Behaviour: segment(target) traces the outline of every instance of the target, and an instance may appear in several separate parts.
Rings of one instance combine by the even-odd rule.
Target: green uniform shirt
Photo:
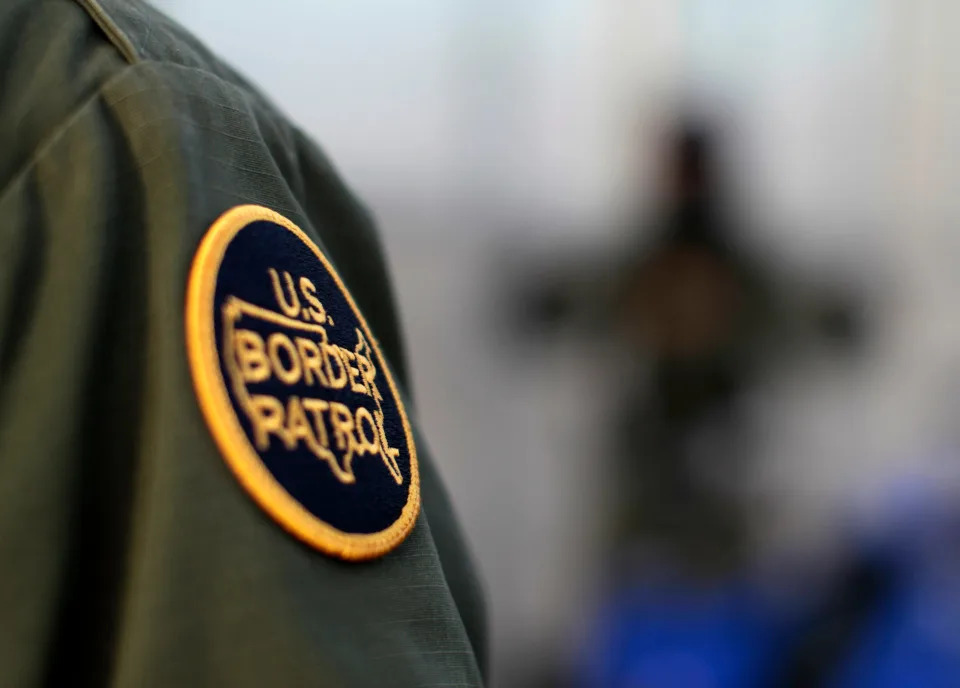
[[[485,654],[483,602],[459,529],[416,424],[393,302],[379,243],[369,216],[343,185],[322,153],[251,86],[166,16],[135,0],[5,0],[0,7],[0,686],[288,686],[457,688],[481,685]],[[264,206],[295,222],[335,266],[377,340],[405,401],[419,455],[422,508],[410,536],[385,556],[358,564],[330,557],[289,534],[251,499],[228,468],[197,403],[185,344],[184,305],[191,264],[202,238],[221,213],[242,203]],[[263,37],[259,51],[290,50],[281,37]]]

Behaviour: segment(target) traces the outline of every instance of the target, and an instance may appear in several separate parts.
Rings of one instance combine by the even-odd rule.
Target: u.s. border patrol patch
[[[401,542],[413,527],[420,505],[417,457],[409,422],[393,379],[369,327],[333,266],[306,234],[286,218],[266,208],[247,205],[229,210],[210,227],[195,256],[187,290],[186,321],[187,350],[200,407],[228,466],[257,503],[290,532],[325,553],[352,561],[383,555]]]

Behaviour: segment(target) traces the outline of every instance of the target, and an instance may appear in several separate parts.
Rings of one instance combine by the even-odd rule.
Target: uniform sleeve
[[[484,652],[482,598],[427,448],[422,446],[423,510],[410,536],[392,553],[363,565],[346,565],[307,547],[285,532],[246,495],[224,462],[199,410],[186,357],[184,301],[189,270],[201,239],[218,216],[236,205],[257,204],[281,214],[305,230],[337,267],[400,378],[405,379],[397,320],[376,231],[319,151],[305,142],[265,100],[142,5],[128,0],[80,4],[108,9],[135,55],[110,42],[91,16],[68,0],[8,0],[0,12],[0,422],[0,686],[112,685],[145,688],[188,685],[361,687],[446,685],[479,686]]]
[[[113,685],[143,688],[179,685],[284,686],[481,685],[476,659],[476,615],[460,610],[467,571],[456,568],[447,541],[459,538],[443,524],[452,517],[433,482],[425,483],[424,511],[437,526],[436,538],[425,515],[399,549],[368,565],[347,565],[306,547],[279,527],[244,492],[225,465],[198,408],[185,353],[184,302],[188,271],[201,238],[217,217],[233,206],[250,202],[273,209],[305,229],[340,268],[363,309],[386,303],[374,335],[393,319],[388,290],[380,263],[360,260],[377,251],[366,223],[328,201],[308,214],[303,196],[337,192],[326,184],[299,193],[290,173],[298,164],[263,105],[237,86],[193,68],[143,61],[112,77],[36,150],[0,196],[0,557],[0,685]]]

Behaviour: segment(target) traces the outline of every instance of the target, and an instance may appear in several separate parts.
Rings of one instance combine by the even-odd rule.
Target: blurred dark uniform
[[[324,555],[287,534],[247,497],[224,465],[197,405],[184,348],[183,310],[187,275],[199,240],[222,211],[240,204],[257,204],[279,212],[303,228],[334,262],[376,337],[412,413],[398,323],[375,228],[319,150],[252,87],[178,26],[149,6],[132,0],[7,0],[0,13],[0,686],[69,685],[170,686],[480,686],[486,658],[482,596],[448,501],[423,442],[419,441],[422,510],[410,537],[386,556],[366,563],[347,563]],[[290,50],[282,36],[262,37],[252,51]]]
[[[669,142],[666,199],[653,228],[639,225],[654,236],[635,251],[621,270],[614,305],[616,329],[633,351],[642,353],[649,361],[649,381],[633,385],[625,395],[619,431],[622,485],[629,486],[620,515],[623,538],[640,534],[666,548],[672,556],[700,570],[727,569],[739,559],[744,531],[735,497],[716,489],[703,479],[704,467],[693,461],[691,445],[710,424],[722,426],[725,435],[737,436],[736,399],[758,368],[764,332],[776,326],[770,286],[758,265],[741,245],[740,228],[726,214],[720,197],[722,177],[716,168],[712,141],[707,129],[688,123]],[[711,446],[711,470],[739,476],[742,450]]]
[[[750,437],[752,421],[741,406],[744,396],[779,365],[796,365],[798,354],[815,342],[855,345],[859,329],[850,295],[821,289],[806,291],[779,274],[777,263],[750,241],[748,223],[730,200],[729,170],[718,161],[716,135],[704,123],[685,122],[668,141],[665,197],[652,227],[638,222],[639,235],[652,237],[632,252],[618,272],[613,305],[615,331],[634,354],[646,359],[648,374],[625,393],[620,424],[618,482],[623,496],[618,525],[621,539],[641,537],[689,569],[717,576],[740,568],[749,554],[751,531],[749,507],[739,486],[762,457],[754,455]]]

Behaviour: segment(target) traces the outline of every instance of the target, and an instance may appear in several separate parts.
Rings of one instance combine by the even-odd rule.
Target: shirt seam
[[[130,65],[139,64],[142,60],[129,37],[115,22],[97,0],[76,0],[77,4],[85,11],[104,33],[110,42]]]

